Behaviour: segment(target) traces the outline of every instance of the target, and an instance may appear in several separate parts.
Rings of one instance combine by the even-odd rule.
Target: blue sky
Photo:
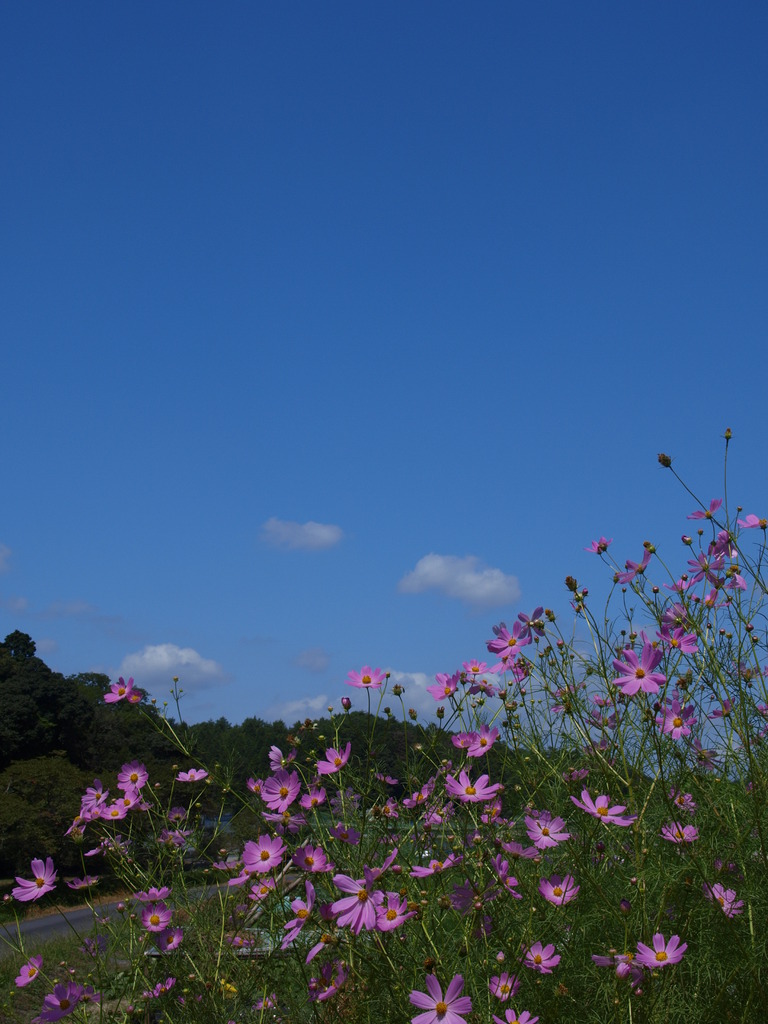
[[[189,718],[306,717],[339,702],[347,672],[368,663],[400,674],[408,702],[426,710],[431,677],[482,655],[493,624],[542,603],[567,613],[566,573],[597,589],[606,575],[583,547],[606,533],[618,562],[639,558],[648,537],[675,559],[691,500],[655,462],[662,449],[704,501],[722,495],[722,431],[732,427],[731,495],[753,513],[768,511],[765,412],[768,239],[766,5],[569,3],[211,4],[6,4],[0,12],[0,184],[4,498],[0,515],[0,633],[28,631],[53,669],[131,675],[161,700],[179,674]]]

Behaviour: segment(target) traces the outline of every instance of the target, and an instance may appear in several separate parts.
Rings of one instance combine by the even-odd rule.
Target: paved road
[[[111,913],[120,901],[113,901],[99,906],[95,912],[88,908],[68,910],[29,919],[20,923],[19,928],[28,952],[41,943],[53,938],[74,934],[85,937],[92,931],[95,915],[102,917]],[[18,943],[18,935],[15,925],[10,924],[0,925],[0,958],[12,954]]]

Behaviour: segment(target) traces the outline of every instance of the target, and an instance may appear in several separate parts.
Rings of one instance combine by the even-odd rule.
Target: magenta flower
[[[533,1016],[527,1011],[522,1011],[518,1014],[514,1009],[506,1009],[504,1021],[494,1014],[492,1019],[496,1024],[536,1024],[539,1020],[539,1016]]]
[[[334,868],[329,862],[326,854],[322,847],[314,847],[310,845],[295,850],[292,856],[292,863],[302,870],[316,873],[329,871]]]
[[[676,650],[683,654],[692,654],[698,652],[698,647],[696,634],[692,633],[686,633],[683,627],[678,627],[671,630],[665,626],[658,635],[661,640],[672,650]]]
[[[600,554],[604,553],[612,542],[613,538],[609,540],[602,536],[597,540],[593,540],[590,546],[584,550],[591,553]]]
[[[376,928],[383,932],[391,931],[399,927],[407,920],[415,916],[416,911],[409,911],[407,899],[394,892],[386,892],[386,907],[383,903],[376,907]]]
[[[555,847],[560,843],[569,839],[571,834],[564,831],[565,821],[560,817],[552,817],[549,812],[542,812],[538,817],[526,816],[525,820],[527,833],[536,848],[540,850]],[[506,847],[507,852],[513,852]],[[523,852],[520,856],[527,856]]]
[[[168,952],[177,948],[181,943],[183,939],[183,929],[179,927],[168,927],[155,936],[155,942],[159,950],[163,952]]]
[[[498,728],[490,729],[484,722],[480,728],[479,732],[470,734],[472,741],[467,750],[467,756],[472,757],[480,757],[488,752],[499,737],[500,733]]]
[[[653,935],[653,949],[638,941],[637,946],[637,962],[652,969],[679,963],[682,959],[684,953],[687,948],[687,943],[680,943],[679,935],[672,935],[668,943],[660,932]]]
[[[16,881],[20,884],[12,890],[12,895],[16,900],[25,902],[38,899],[55,888],[57,877],[52,858],[47,856],[45,863],[39,859],[32,859],[31,868],[34,878],[30,881],[26,880],[17,876]]]
[[[650,561],[651,553],[647,547],[640,563],[629,560],[625,561],[625,572],[616,574],[615,581],[621,584],[625,584],[631,581],[638,575],[643,575]]]
[[[150,932],[162,932],[170,925],[172,914],[171,910],[163,901],[151,903],[146,905],[141,914],[142,925]]]
[[[613,967],[617,978],[628,981],[634,986],[641,982],[644,976],[642,967],[635,962],[635,953],[615,954],[608,956],[592,955],[592,959],[597,966]]]
[[[17,987],[24,987],[34,980],[39,973],[42,966],[43,958],[41,954],[30,958],[26,964],[21,967],[19,975],[15,978],[15,983]]]
[[[497,638],[486,643],[488,651],[496,654],[500,657],[504,655],[516,654],[519,649],[531,643],[530,630],[525,628],[524,624],[519,619],[513,623],[511,633],[503,623],[494,629]]]
[[[59,1020],[73,1012],[82,1000],[87,991],[80,985],[71,981],[66,983],[55,985],[53,992],[44,998],[43,1008],[38,1017],[34,1019],[34,1024],[45,1024]],[[92,989],[88,992],[90,998],[98,1001],[98,996],[94,997]]]
[[[631,825],[636,819],[637,815],[623,815],[622,812],[627,808],[623,805],[616,805],[609,808],[610,798],[606,795],[600,795],[593,801],[587,789],[584,789],[581,794],[581,802],[571,795],[572,802],[578,807],[605,824],[613,824],[625,827]]]
[[[738,915],[743,912],[743,901],[737,900],[737,895],[735,891],[730,889],[726,889],[722,884],[718,883],[711,885],[704,883],[703,890],[705,897],[718,904],[726,916],[730,918]]]
[[[710,503],[708,510],[697,510],[687,516],[688,520],[694,520],[711,519],[716,511],[722,506],[722,499],[713,499]]]
[[[134,788],[139,790],[147,783],[149,776],[144,764],[136,760],[131,762],[123,765],[117,777],[118,787],[123,790],[130,788]]]
[[[441,701],[455,693],[461,678],[460,673],[457,672],[450,676],[445,673],[438,673],[435,677],[436,683],[431,686],[426,688],[428,693],[430,693],[437,702]]]
[[[489,983],[489,989],[492,995],[501,1001],[507,1001],[515,996],[520,987],[520,983],[518,979],[515,975],[505,972],[498,976],[492,976]]]
[[[476,659],[471,661],[463,663],[463,668],[468,674],[475,675],[480,675],[489,670],[486,662],[481,662]]]
[[[527,950],[524,959],[524,964],[530,968],[540,973],[547,974],[552,973],[552,969],[558,965],[562,957],[555,953],[555,947],[552,943],[544,947],[541,942],[537,942]]]
[[[501,789],[501,784],[490,784],[488,774],[482,774],[473,785],[466,771],[462,770],[457,781],[452,775],[446,775],[445,790],[451,796],[458,799],[463,803],[472,802],[479,802],[492,799]]]
[[[546,900],[554,905],[562,905],[571,901],[577,896],[580,886],[576,885],[573,877],[569,875],[564,876],[554,875],[548,880],[544,878],[540,879],[539,890],[541,894]]]
[[[208,772],[202,769],[191,768],[187,771],[182,771],[177,774],[176,781],[183,782],[188,782],[201,781],[208,777]]]
[[[326,751],[326,759],[317,763],[317,772],[321,775],[329,775],[338,772],[342,767],[346,765],[349,759],[351,751],[351,742],[347,742],[345,749],[341,752],[335,748],[328,748]]]
[[[662,652],[654,647],[650,642],[646,642],[643,647],[640,659],[632,649],[626,649],[624,653],[625,662],[614,658],[613,665],[619,676],[613,680],[613,684],[621,689],[625,695],[632,696],[640,690],[647,693],[657,693],[659,689],[666,681],[666,677],[661,673],[657,673],[653,670],[658,667],[663,657]]]
[[[387,674],[383,672],[378,668],[374,670],[368,666],[363,666],[359,672],[352,671],[348,673],[347,685],[357,688],[369,689],[380,688],[382,684],[387,678]]]
[[[83,879],[76,878],[66,882],[66,885],[73,890],[88,888],[98,883],[100,877],[96,876],[91,876],[86,874]]]
[[[166,886],[161,887],[150,887],[148,891],[141,891],[133,894],[134,898],[144,903],[165,900],[171,893],[171,888]]]
[[[354,934],[358,936],[363,927],[367,930],[374,930],[376,926],[376,899],[368,890],[370,874],[366,869],[366,878],[362,880],[356,880],[344,874],[334,875],[333,882],[339,890],[352,894],[335,901],[332,905],[333,913],[338,915],[337,924],[342,927],[348,925]]]
[[[296,916],[284,925],[286,934],[281,945],[283,950],[291,945],[309,919],[315,900],[315,888],[308,880],[305,884],[306,900],[298,898],[291,902],[291,908]]]
[[[281,864],[286,847],[280,837],[273,838],[267,835],[260,835],[256,841],[249,841],[245,844],[242,857],[243,864],[246,872],[251,873],[267,873]]]
[[[418,878],[428,877],[434,874],[442,872],[457,864],[461,863],[463,859],[462,855],[451,853],[443,860],[431,859],[427,866],[416,865],[409,873],[411,877]]]
[[[306,810],[311,810],[320,806],[326,802],[327,796],[326,790],[322,787],[314,786],[310,788],[308,793],[302,795],[299,802],[301,807]]]
[[[694,716],[694,705],[688,705],[683,709],[679,700],[675,698],[669,702],[662,715],[655,719],[663,734],[668,734],[674,739],[691,735],[691,727],[696,724],[697,720]]]
[[[335,961],[331,963],[327,963],[322,966],[320,976],[311,978],[309,984],[309,1001],[323,1002],[335,995],[347,979],[348,972],[342,961]]]
[[[294,771],[290,773],[284,769],[280,769],[263,782],[261,788],[261,798],[270,810],[282,813],[294,802],[300,793],[301,785],[298,774]]]
[[[741,527],[746,529],[759,528],[765,530],[768,528],[768,519],[760,518],[754,514],[748,514],[744,520],[738,519],[737,522]]]
[[[121,676],[117,683],[110,684],[110,691],[104,695],[104,701],[108,703],[114,703],[127,698],[130,702],[136,703],[141,700],[141,694],[134,690],[134,681],[132,677],[126,682]]]
[[[418,991],[412,991],[409,997],[411,1004],[427,1012],[418,1014],[411,1019],[413,1024],[466,1024],[463,1015],[470,1013],[472,1009],[471,997],[460,995],[465,984],[462,975],[455,975],[449,984],[444,996],[436,977],[430,973],[426,977],[426,987],[429,994]]]
[[[684,825],[674,821],[662,827],[660,836],[666,840],[678,844],[694,842],[699,836],[697,828],[692,825]]]

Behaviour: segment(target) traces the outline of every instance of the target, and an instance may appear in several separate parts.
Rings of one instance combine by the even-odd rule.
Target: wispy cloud
[[[330,703],[326,694],[321,694],[316,696],[298,699],[274,705],[269,709],[268,716],[270,720],[282,720],[289,726],[299,719],[309,717],[320,717],[327,714],[327,708]]]
[[[11,550],[7,545],[0,543],[0,573],[7,572],[10,568],[10,562]]]
[[[512,603],[520,598],[520,588],[517,578],[506,574],[497,568],[484,567],[476,556],[460,557],[430,553],[419,560],[414,569],[405,575],[398,584],[399,591],[405,593],[420,593],[430,590],[436,590],[452,598],[456,598],[469,605],[487,607]]]
[[[228,681],[226,672],[218,662],[203,657],[193,648],[181,648],[173,643],[145,646],[142,650],[125,656],[116,674],[126,677],[132,676],[139,688],[156,692],[169,690],[174,677],[178,677],[180,686],[187,691],[199,690],[214,685],[220,685]]]
[[[323,647],[314,647],[301,651],[294,660],[296,665],[311,672],[320,673],[326,670],[330,664],[331,656]]]
[[[332,547],[339,543],[343,537],[343,530],[338,525],[317,523],[313,521],[303,523],[281,520],[273,516],[262,525],[261,538],[265,543],[278,548],[300,550],[319,550]]]
[[[29,603],[26,597],[18,595],[16,596],[9,596],[8,598],[0,599],[0,607],[14,614],[26,613],[29,609]]]

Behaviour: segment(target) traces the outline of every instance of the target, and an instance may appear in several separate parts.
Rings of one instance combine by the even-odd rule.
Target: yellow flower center
[[[302,920],[307,918],[310,912],[306,909],[301,909],[297,911],[297,917]]]
[[[561,897],[563,895],[563,891],[559,886],[555,886],[553,890],[553,895],[557,897]]]
[[[158,914],[152,914],[149,919],[151,925],[156,926],[160,924],[160,918]]]
[[[635,675],[637,679],[641,679],[645,677],[645,671],[642,667],[638,667],[635,672]]]
[[[289,793],[289,789],[284,786],[279,789],[279,794],[281,798],[285,798],[287,797]]]
[[[447,1013],[448,1007],[446,1003],[441,1000],[435,1004],[435,1013],[439,1016],[443,1016]]]
[[[606,816],[609,812],[607,807],[602,806],[597,808],[597,813],[602,816]]]
[[[372,681],[372,680],[371,676],[366,674],[366,675],[362,677],[362,681],[363,685],[370,685]]]
[[[263,849],[260,854],[260,858],[263,862],[264,861],[268,860],[270,856],[270,852],[268,850],[264,849]]]
[[[396,919],[397,915],[397,911],[393,909],[388,909],[386,913],[386,918],[388,921],[392,921]]]
[[[470,796],[476,794],[476,790],[474,786],[470,785],[465,788],[465,793]]]
[[[357,898],[361,903],[366,902],[368,898],[368,894],[366,890],[362,889],[357,893]]]
[[[45,883],[45,879],[41,877],[36,877],[35,879],[35,883],[38,888],[41,888]]]
[[[678,716],[673,719],[673,726],[676,728],[680,728],[683,724],[683,719]]]
[[[668,954],[664,951],[660,951],[655,953],[655,958],[657,962],[665,962],[668,958]]]

